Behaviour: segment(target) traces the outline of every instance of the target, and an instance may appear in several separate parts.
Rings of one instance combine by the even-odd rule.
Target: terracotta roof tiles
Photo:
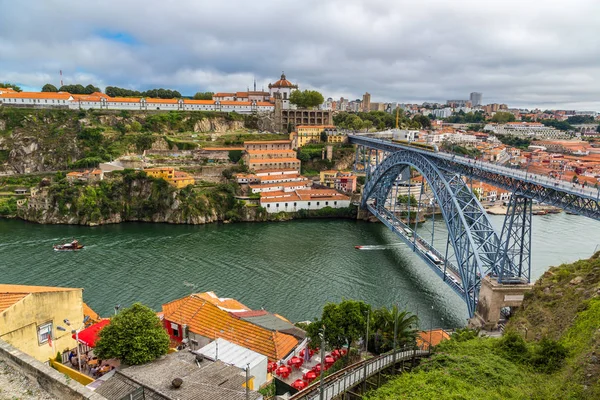
[[[196,294],[163,305],[164,318],[168,321],[180,324],[186,324],[191,332],[213,339],[219,337],[264,355],[273,361],[280,360],[289,354],[298,344],[298,340],[290,335],[266,329],[235,317],[230,313],[221,309],[211,302],[213,298],[209,295],[201,297]]]

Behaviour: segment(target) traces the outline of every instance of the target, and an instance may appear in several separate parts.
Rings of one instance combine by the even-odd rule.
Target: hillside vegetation
[[[592,258],[552,268],[539,279],[532,292],[527,295],[523,306],[509,322],[506,333],[501,339],[479,338],[463,333],[456,335],[453,339],[438,346],[435,353],[412,372],[401,375],[365,397],[370,400],[397,399],[561,399],[600,399],[600,362],[598,356],[600,341],[600,253],[596,253]]]

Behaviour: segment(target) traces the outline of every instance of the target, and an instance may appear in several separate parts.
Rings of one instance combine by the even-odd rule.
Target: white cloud
[[[256,77],[259,88],[277,79],[281,70],[302,88],[318,88],[327,96],[357,98],[369,90],[374,101],[443,101],[450,98],[467,98],[470,91],[482,91],[486,102],[501,102],[513,105],[569,108],[582,107],[600,110],[600,59],[597,54],[600,34],[600,3],[596,0],[573,0],[568,3],[554,0],[509,0],[501,2],[425,0],[419,1],[360,0],[298,1],[265,0],[250,2],[243,0],[221,1],[180,0],[176,3],[152,0],[85,2],[73,0],[49,0],[32,3],[0,0],[0,79],[40,87],[47,82],[58,83],[58,70],[62,68],[68,80],[87,79],[96,86],[112,85],[143,89],[158,86],[177,89],[186,94],[201,90],[223,91],[244,90]],[[135,40],[132,45],[109,38],[119,33]]]

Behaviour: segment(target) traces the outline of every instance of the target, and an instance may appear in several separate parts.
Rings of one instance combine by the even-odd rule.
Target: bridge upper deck
[[[350,143],[388,152],[404,150],[420,153],[436,161],[438,168],[444,169],[483,181],[514,192],[517,191],[525,196],[541,202],[546,202],[595,219],[600,219],[600,188],[583,187],[579,185],[537,174],[530,173],[526,171],[513,169],[490,163],[442,152],[435,152],[386,140],[356,135],[349,135]]]

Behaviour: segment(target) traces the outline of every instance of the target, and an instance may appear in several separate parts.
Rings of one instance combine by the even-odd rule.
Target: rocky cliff
[[[95,225],[135,221],[186,224],[202,224],[214,222],[253,221],[266,221],[266,212],[258,207],[246,207],[244,203],[235,199],[237,187],[232,184],[223,184],[201,189],[189,187],[182,189],[175,189],[162,179],[154,179],[147,177],[144,172],[125,171],[117,174],[112,178],[92,185],[72,184],[63,179],[47,187],[43,187],[30,198],[26,205],[18,209],[18,216],[24,220],[45,224],[64,224]]]
[[[0,106],[0,173],[31,173],[60,170],[72,167],[84,167],[113,159],[130,152],[140,152],[148,148],[163,135],[177,134],[181,132],[221,134],[256,125],[255,117],[236,114],[209,112],[143,112],[95,110],[56,110],[22,109]]]

